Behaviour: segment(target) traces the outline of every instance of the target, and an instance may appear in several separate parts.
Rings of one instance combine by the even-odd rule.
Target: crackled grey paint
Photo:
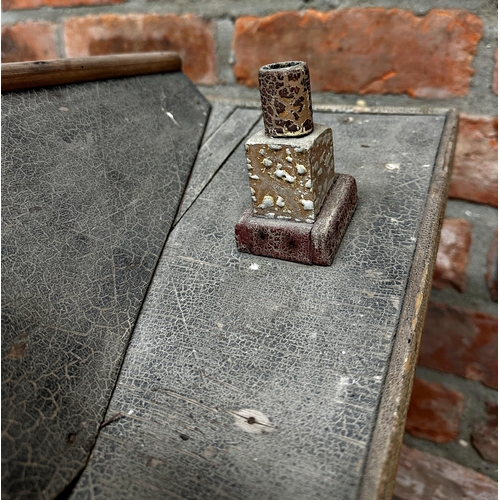
[[[261,117],[261,111],[254,109],[237,108],[231,111],[220,125],[204,143],[200,149],[191,173],[186,191],[183,197],[175,221],[176,225],[213,177],[220,167],[238,145],[242,138]],[[213,130],[214,124],[218,121],[222,111],[218,106],[214,111],[214,120],[210,122],[210,129],[207,129],[207,134]]]
[[[174,216],[194,159],[210,106],[181,72],[57,87],[2,95],[2,458],[2,499],[52,498],[65,487],[85,463],[108,404],[135,320]]]
[[[338,172],[351,174],[358,180],[359,205],[331,267],[307,266],[237,252],[234,240],[234,225],[250,202],[243,142],[217,173],[171,233],[143,307],[108,412],[108,418],[120,411],[123,417],[102,429],[87,467],[70,498],[177,499],[356,499],[375,420],[428,190],[434,161],[444,123],[444,116],[356,115],[349,122],[343,114],[318,113],[318,121],[332,127],[337,146],[335,159]],[[263,423],[267,432],[249,432],[250,426]],[[399,169],[388,169],[385,165],[398,163]]]

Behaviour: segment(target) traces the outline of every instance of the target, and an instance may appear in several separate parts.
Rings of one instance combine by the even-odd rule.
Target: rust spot
[[[146,463],[146,467],[156,467],[159,465],[163,464],[167,464],[167,462],[165,459],[155,458],[157,457],[152,457],[148,459]]]
[[[12,359],[18,359],[22,357],[23,356],[27,346],[26,343],[22,342],[21,343],[17,343],[11,346],[11,347],[7,355],[7,358]]]
[[[311,119],[308,119],[304,122],[303,127],[306,130],[312,130],[313,128],[313,123]]]
[[[280,114],[286,111],[286,108],[284,104],[276,99],[274,100],[274,104],[277,114]]]
[[[247,423],[250,424],[254,424],[256,423],[256,419],[253,417],[248,417],[247,419]]]

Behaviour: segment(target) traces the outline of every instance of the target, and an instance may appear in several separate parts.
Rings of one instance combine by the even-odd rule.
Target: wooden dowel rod
[[[5,63],[1,65],[1,88],[2,92],[88,81],[175,71],[180,71],[182,67],[182,62],[178,54],[173,52],[153,52],[149,53],[125,54],[62,59],[13,63]]]

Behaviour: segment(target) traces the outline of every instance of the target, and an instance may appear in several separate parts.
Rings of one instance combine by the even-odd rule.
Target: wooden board
[[[336,171],[355,176],[359,191],[359,205],[331,268],[300,265],[236,252],[233,227],[250,200],[242,137],[239,146],[229,158],[220,160],[193,193],[184,196],[193,200],[169,237],[137,324],[107,415],[107,424],[101,431],[88,464],[70,498],[126,498],[353,499],[390,498],[433,267],[442,217],[457,119],[456,114],[438,111],[422,114],[391,110],[357,112],[336,109],[315,115],[316,121],[333,127]]]
[[[182,70],[182,63],[178,54],[171,52],[154,52],[142,54],[128,54],[73,58],[42,61],[34,61],[2,64],[1,80],[2,84],[2,92],[6,92],[43,87],[123,77],[178,71]]]
[[[180,71],[12,92],[2,94],[2,494],[2,498],[52,498],[61,493],[84,467],[104,417],[132,331],[191,170],[209,112],[209,104],[187,78]]]

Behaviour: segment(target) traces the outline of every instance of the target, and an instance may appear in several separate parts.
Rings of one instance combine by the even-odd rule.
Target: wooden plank
[[[372,106],[352,104],[353,105],[340,104],[318,104],[313,102],[313,112],[319,112],[349,113],[356,114],[374,114],[378,115],[382,114],[399,115],[447,115],[451,108],[434,107],[390,106]],[[221,105],[248,108],[260,108],[261,101],[257,93],[254,98],[249,96],[241,97],[224,97],[211,93],[210,89],[204,88],[203,92],[205,96],[212,104],[217,103]]]
[[[119,412],[124,416],[102,429],[85,471],[70,496],[74,500],[87,497],[132,499],[199,498],[358,500],[363,473],[383,393],[400,319],[413,324],[403,308],[407,291],[414,287],[413,260],[419,239],[433,223],[424,210],[430,196],[445,196],[433,186],[433,170],[445,122],[445,116],[427,116],[318,113],[316,121],[334,128],[337,171],[352,174],[358,182],[360,201],[332,267],[308,266],[236,252],[233,227],[250,201],[243,143],[225,161],[169,237],[142,310],[108,412],[108,418]]]
[[[204,135],[202,141],[203,145],[217,130],[224,122],[235,110],[235,106],[230,105],[226,105],[218,103],[213,103],[208,122],[206,126]]]
[[[261,116],[260,110],[254,109],[249,109],[239,108],[234,111],[203,145],[200,149],[187,186],[182,202],[175,220],[175,225],[179,221],[200,194],[229,156],[248,133]]]
[[[421,334],[426,314],[439,240],[439,236],[446,205],[446,197],[454,152],[458,125],[458,115],[456,111],[449,111],[437,156],[431,187],[425,209],[408,285],[392,355],[369,452],[365,468],[360,494],[360,500],[388,500],[392,498],[397,470],[398,459],[403,437],[406,418],[420,345]]]
[[[182,62],[178,54],[173,52],[155,52],[151,53],[125,54],[39,61],[12,63],[6,63],[1,66],[1,78],[2,92],[57,85],[106,79],[175,71],[180,71],[182,67]]]
[[[84,466],[99,430],[138,314],[169,231],[198,150],[210,106],[182,72],[177,72],[3,94],[2,99],[2,428],[2,498],[56,498]]]

